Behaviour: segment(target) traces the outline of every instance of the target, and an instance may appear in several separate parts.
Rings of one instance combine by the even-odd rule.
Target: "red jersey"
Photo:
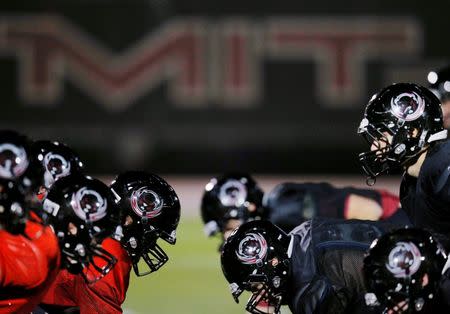
[[[128,287],[131,268],[132,264],[128,254],[119,242],[111,238],[107,238],[102,242],[102,247],[116,258],[117,262],[109,273],[98,281],[92,284],[88,284],[81,275],[75,275],[71,274],[66,270],[61,270],[58,275],[56,280],[44,298],[42,303],[50,305],[67,306],[74,306],[79,307],[81,313],[106,313],[111,314],[118,313],[122,313],[121,306],[125,299]],[[96,261],[100,264],[100,258]]]
[[[50,227],[42,225],[36,222],[27,221],[25,229],[26,236],[22,235],[13,235],[4,230],[0,230],[0,240],[2,244],[0,247],[0,314],[5,313],[30,313],[40,302],[57,273],[59,267],[60,253],[57,239]]]

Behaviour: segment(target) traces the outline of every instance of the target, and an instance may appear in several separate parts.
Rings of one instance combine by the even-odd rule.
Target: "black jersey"
[[[414,226],[426,228],[442,234],[450,234],[450,141],[444,141],[436,144],[429,150],[420,170],[418,179],[405,174],[401,183],[400,192],[401,205],[409,217]]]
[[[321,183],[285,183],[277,185],[274,189],[264,196],[263,204],[268,210],[269,220],[287,232],[288,232],[306,220],[316,217],[322,217],[346,219],[347,202],[351,194],[362,196],[376,201],[382,208],[383,212],[391,214],[395,212],[399,205],[399,198],[389,192],[380,190],[363,189],[351,187],[338,188],[328,183],[323,182]]]
[[[293,239],[291,258],[290,294],[288,299],[289,307],[294,314],[324,313],[346,313],[353,312],[355,308],[361,305],[361,300],[366,292],[366,288],[362,270],[364,255],[373,240],[391,229],[391,226],[381,222],[354,220],[344,220],[315,218],[302,224],[291,232]]]

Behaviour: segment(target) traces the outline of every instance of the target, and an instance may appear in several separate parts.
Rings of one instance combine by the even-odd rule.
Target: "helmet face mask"
[[[253,276],[249,276],[248,284],[250,285],[249,289],[252,293],[252,294],[246,305],[246,311],[250,313],[261,314],[267,314],[269,308],[274,308],[269,311],[272,313],[279,313],[282,301],[282,294],[278,292],[273,292],[270,286],[267,282],[267,278],[252,278]]]
[[[265,313],[264,309],[273,308],[274,312],[278,313],[279,309],[285,298],[288,280],[290,262],[286,252],[291,238],[279,228],[267,221],[258,220],[245,223],[235,230],[226,241],[222,249],[221,261],[223,273],[230,284],[231,293],[237,303],[240,296],[244,290],[251,291],[252,295],[248,301],[246,306],[246,310],[251,313]]]
[[[158,230],[145,223],[143,226],[136,227],[135,225],[124,226],[124,236],[122,242],[123,245],[131,257],[133,269],[137,276],[144,276],[156,271],[164,265],[168,260],[168,256],[164,251],[157,243],[157,241],[160,236]],[[138,265],[141,258],[147,266],[147,269],[143,270],[141,266]],[[140,221],[136,223],[142,225]]]
[[[164,265],[168,260],[168,256],[164,251],[157,243],[158,239],[160,238],[172,245],[176,243],[176,229],[178,225],[180,214],[180,206],[178,197],[173,189],[168,183],[158,176],[143,172],[133,171],[129,171],[119,175],[112,183],[110,187],[116,197],[116,202],[123,212],[122,226],[124,235],[121,242],[132,259],[133,269],[137,276],[144,276],[156,271]],[[141,257],[146,265],[146,269],[142,270],[139,264]]]
[[[395,160],[392,160],[390,165],[389,155],[392,150],[392,135],[388,136],[386,131],[381,131],[383,129],[368,125],[363,131],[362,135],[368,144],[371,145],[371,150],[360,154],[359,159],[363,169],[367,176],[371,177],[375,177],[381,174],[386,172],[395,166]]]
[[[364,152],[358,156],[363,169],[369,179],[373,181],[380,174],[408,167],[415,163],[420,155],[430,147],[430,143],[447,138],[447,132],[443,127],[442,111],[439,101],[433,93],[425,88],[414,84],[404,83],[398,83],[387,87],[372,97],[366,107],[365,113],[358,129],[358,134],[364,137],[371,147],[370,151]]]

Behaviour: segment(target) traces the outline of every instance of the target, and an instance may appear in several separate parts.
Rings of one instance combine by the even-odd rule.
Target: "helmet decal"
[[[421,264],[421,260],[422,256],[419,250],[415,244],[411,242],[398,242],[394,248],[390,251],[386,268],[397,278],[405,278],[411,276],[417,272]]]
[[[71,203],[72,201],[72,206],[75,212],[78,217],[84,220],[97,221],[105,217],[107,212],[106,213],[107,205],[107,200],[100,195],[97,191],[86,189],[88,188],[84,187],[73,193]]]
[[[133,191],[131,198],[131,206],[133,210],[137,215],[141,217],[145,215],[145,216],[149,218],[153,218],[160,215],[163,205],[163,201],[158,194],[146,187],[142,187],[137,190]]]
[[[55,154],[50,152],[46,154],[43,161],[45,166],[46,170],[50,173],[56,178],[67,176],[70,172],[71,165],[70,164],[64,157],[58,154]]]
[[[9,179],[21,176],[27,168],[29,163],[26,152],[23,148],[10,143],[5,143],[0,145],[0,177],[7,178]]]
[[[425,100],[416,93],[414,92],[406,92],[402,93],[391,99],[391,110],[394,115],[399,119],[407,121],[411,121],[415,120],[421,116],[424,111],[425,107]]]
[[[45,178],[45,186],[49,187],[58,179],[66,176],[70,174],[71,168],[70,162],[68,162],[65,158],[60,155],[49,152],[47,153],[42,161],[45,169],[44,180]]]
[[[257,233],[248,233],[245,238],[240,241],[236,254],[239,260],[244,264],[248,265],[255,264],[266,256],[268,247],[265,238],[261,234]]]
[[[231,206],[238,207],[242,206],[245,202],[247,197],[247,189],[244,184],[240,181],[236,180],[229,180],[223,184],[220,189],[219,196],[220,202],[225,206]]]

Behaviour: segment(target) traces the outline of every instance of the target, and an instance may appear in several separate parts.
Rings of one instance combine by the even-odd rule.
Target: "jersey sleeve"
[[[56,306],[74,307],[77,306],[74,297],[74,287],[76,275],[70,273],[65,269],[61,269],[58,273],[55,279],[50,286],[47,292],[41,302],[42,303],[47,305]]]
[[[103,240],[102,247],[116,257],[117,262],[109,273],[95,283],[90,285],[85,282],[82,276],[78,275],[76,279],[77,281],[76,286],[77,303],[81,313],[106,313],[111,314],[118,313],[122,313],[121,306],[125,299],[128,287],[131,267],[131,261],[128,255],[119,242],[110,238]]]
[[[418,191],[430,206],[427,206],[432,210],[438,210],[443,211],[435,214],[445,214],[450,217],[450,210],[447,205],[450,203],[450,142],[439,144],[430,151],[425,159],[419,174],[418,181]]]
[[[380,196],[381,200],[381,204],[383,211],[381,218],[382,219],[386,219],[392,216],[401,207],[400,203],[400,199],[399,196],[389,192],[390,191],[382,190],[377,190]]]
[[[42,299],[56,275],[59,267],[59,250],[57,240],[51,229],[36,222],[28,221],[25,230],[26,237],[22,235],[11,235],[5,231],[1,231],[2,244],[0,247],[0,288],[2,292],[0,299],[0,313],[7,312],[22,313],[31,312]]]

